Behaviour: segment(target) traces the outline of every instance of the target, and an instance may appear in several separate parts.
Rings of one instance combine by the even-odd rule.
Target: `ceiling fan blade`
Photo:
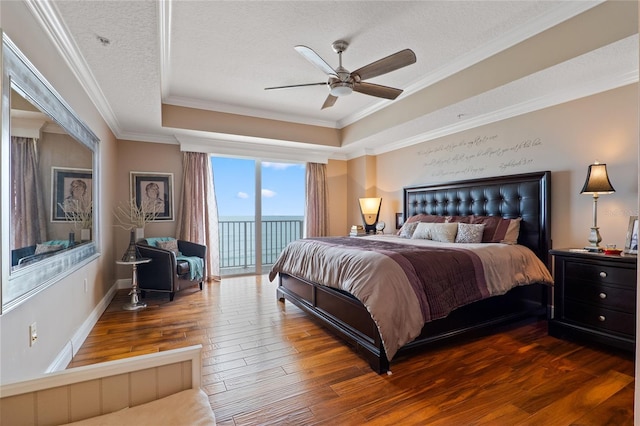
[[[352,72],[351,75],[358,75],[361,81],[378,76],[398,69],[414,63],[416,62],[416,54],[410,49],[405,49],[396,53],[364,66]]]
[[[392,100],[396,99],[404,90],[399,89],[376,84],[364,82],[356,83],[355,82],[353,90],[357,92],[369,95]]]
[[[279,89],[290,88],[301,87],[312,86],[325,85],[326,87],[327,83],[326,82],[323,82],[319,83],[310,83],[304,84],[288,85],[284,86],[268,87],[263,90],[270,90]]]
[[[324,109],[333,106],[338,98],[330,94],[329,94],[324,103],[321,109]]]
[[[314,51],[310,48],[302,45],[298,45],[293,48],[305,58],[315,66],[326,74],[332,76],[337,76],[336,71],[326,62]]]

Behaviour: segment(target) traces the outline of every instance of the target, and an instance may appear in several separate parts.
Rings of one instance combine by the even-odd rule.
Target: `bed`
[[[479,219],[518,224],[517,244],[455,244],[428,241],[425,248],[397,248],[397,237],[385,236],[298,240],[288,245],[270,271],[270,279],[279,278],[277,297],[282,302],[287,300],[305,311],[348,342],[379,373],[388,372],[392,358],[443,341],[490,331],[496,327],[526,319],[547,317],[549,292],[552,281],[549,271],[550,227],[550,171],[539,172],[431,185],[406,187],[403,191],[404,217],[412,220],[417,217],[435,218],[434,222],[473,222]],[[440,301],[423,301],[416,288],[414,275],[424,277],[437,272],[435,268],[424,270],[422,264],[451,264],[451,279],[456,279],[456,289],[462,284],[464,296],[446,296],[455,302],[439,310]],[[515,271],[512,289],[494,285],[503,274],[485,272],[495,267],[484,263],[486,259],[496,257],[498,263],[503,262],[502,251],[515,251],[517,257],[526,253],[527,267],[521,272]],[[471,269],[459,274],[454,265],[468,257]],[[431,252],[433,262],[425,262],[412,253],[418,250]],[[413,265],[402,265],[413,256]],[[385,324],[386,317],[391,317],[392,324]],[[399,307],[390,302],[397,299]],[[420,229],[431,225],[419,224]],[[475,282],[466,284],[473,277]]]
[[[162,424],[215,425],[215,418],[207,396],[201,388],[201,345],[191,346],[64,370],[25,381],[0,386],[0,425],[49,425],[70,424],[88,426]]]

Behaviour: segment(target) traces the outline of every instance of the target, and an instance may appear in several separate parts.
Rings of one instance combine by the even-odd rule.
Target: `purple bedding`
[[[320,284],[336,287],[351,293],[367,307],[379,329],[388,359],[391,360],[397,349],[418,336],[425,322],[445,317],[454,309],[485,298],[504,293],[515,286],[536,283],[552,284],[552,277],[544,264],[526,247],[517,245],[495,244],[465,244],[443,243],[426,240],[411,240],[385,235],[354,238],[346,237],[321,238],[298,240],[288,245],[274,265],[269,276],[272,281],[279,271]]]

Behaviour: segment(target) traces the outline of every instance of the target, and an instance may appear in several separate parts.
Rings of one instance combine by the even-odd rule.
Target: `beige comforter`
[[[320,284],[338,288],[352,294],[366,306],[378,328],[388,359],[392,359],[398,349],[418,336],[425,322],[444,317],[454,309],[477,300],[505,293],[513,287],[535,283],[552,284],[553,280],[547,268],[530,249],[519,245],[493,244],[458,244],[406,239],[388,235],[377,235],[357,238],[304,239],[292,242],[287,246],[270,271],[269,279],[273,281],[279,272],[302,278]],[[462,267],[461,263],[466,259],[470,265]],[[447,256],[455,259],[449,263]],[[436,260],[430,262],[428,256]]]

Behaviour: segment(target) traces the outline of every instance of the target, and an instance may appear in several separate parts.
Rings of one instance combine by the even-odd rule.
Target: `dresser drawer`
[[[565,283],[564,296],[568,299],[590,303],[601,307],[633,314],[635,312],[636,298],[636,291],[630,288],[615,287],[584,280],[570,280]]]
[[[564,307],[564,320],[580,323],[605,332],[612,332],[635,337],[635,314],[617,311],[600,307],[596,307],[586,304],[574,301],[566,301]]]
[[[636,278],[636,269],[616,267],[609,265],[602,265],[590,263],[567,261],[565,265],[565,279],[568,283],[574,280],[586,280],[600,283],[626,285],[632,288],[635,288]]]

